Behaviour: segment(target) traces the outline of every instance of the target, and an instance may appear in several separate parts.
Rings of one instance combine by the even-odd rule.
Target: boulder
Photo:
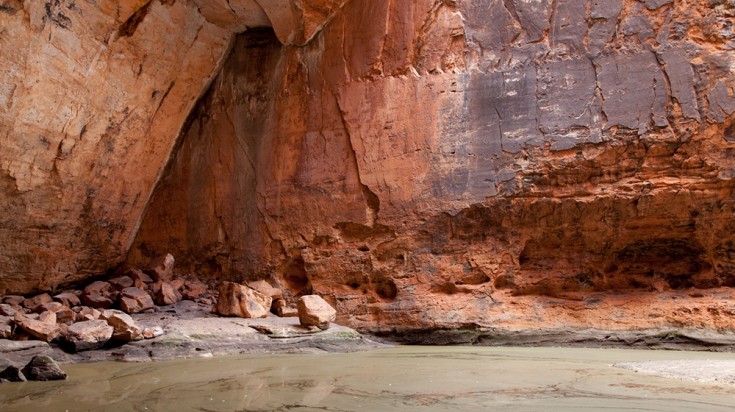
[[[208,292],[208,288],[204,283],[197,281],[187,281],[184,285],[182,292],[182,298],[190,300],[195,300],[200,298]]]
[[[144,289],[146,284],[149,284],[154,282],[152,278],[148,275],[139,269],[132,269],[128,272],[128,276],[134,281],[134,285],[140,289]]]
[[[220,285],[219,292],[219,297],[215,309],[216,313],[225,316],[234,316],[246,318],[257,318],[266,317],[272,304],[272,299],[268,296],[262,294],[246,286],[231,282],[224,282]]]
[[[167,281],[172,279],[175,260],[171,254],[167,254],[163,256],[160,256],[152,261],[148,269],[143,271],[152,277],[154,281]]]
[[[274,287],[264,280],[258,280],[260,281],[247,282],[247,286],[259,292],[264,295],[269,296],[273,299],[282,299],[283,295],[282,290]]]
[[[13,321],[11,317],[5,316],[0,316],[0,339],[11,339],[13,332]]]
[[[83,292],[83,295],[94,294],[104,295],[108,295],[112,285],[108,282],[102,281],[96,281],[86,286]]]
[[[61,310],[64,306],[64,305],[58,302],[50,301],[52,302],[47,302],[37,306],[33,308],[33,312],[40,313],[47,311],[55,313]]]
[[[131,316],[119,310],[104,310],[101,315],[114,330],[111,338],[118,341],[126,342],[143,339],[142,329],[138,326],[135,323]]]
[[[129,287],[122,290],[119,303],[121,309],[125,312],[130,314],[135,313],[139,313],[144,311],[153,309],[154,305],[153,300],[149,294],[143,290],[136,287]]]
[[[273,304],[273,308],[277,316],[282,317],[298,317],[298,309],[293,307],[289,307],[284,299],[276,299]]]
[[[76,320],[76,315],[72,309],[68,307],[63,306],[59,311],[55,312],[57,319],[57,323],[64,324],[70,324]]]
[[[105,320],[100,319],[96,320],[92,320],[77,322],[68,327],[67,333],[65,337],[69,347],[73,352],[77,352],[96,349],[103,346],[113,336],[114,328]]]
[[[38,306],[44,303],[48,303],[54,301],[48,293],[43,293],[23,300],[22,305],[26,308],[30,310],[34,310]]]
[[[40,381],[63,380],[67,379],[67,374],[61,370],[58,364],[49,356],[40,355],[38,356],[34,356],[31,360],[22,370],[22,372],[28,380]]]
[[[87,306],[97,309],[106,309],[112,307],[114,302],[111,297],[106,296],[98,294],[82,294],[82,302]]]
[[[143,329],[142,333],[144,338],[147,339],[151,339],[160,336],[162,336],[164,333],[163,329],[159,326],[156,326],[152,327],[147,327]]]
[[[13,317],[16,313],[20,312],[19,311],[9,304],[8,304],[2,303],[4,304],[0,304],[0,315],[5,316]]]
[[[68,292],[63,292],[54,296],[53,299],[58,302],[63,304],[68,307],[73,307],[81,305],[81,301],[78,295],[71,291],[66,291]]]
[[[50,303],[45,303],[37,307],[35,310],[42,313],[46,311],[54,313],[56,316],[56,323],[69,323],[75,321],[75,315],[73,311],[68,307],[59,302],[48,302]]]
[[[21,369],[12,365],[5,368],[0,374],[0,379],[4,379],[10,382],[24,382],[28,380],[26,378]]]
[[[169,282],[176,290],[181,291],[181,290],[184,286],[186,282],[186,280],[182,278],[175,278]]]
[[[111,307],[114,302],[111,292],[111,287],[110,283],[102,281],[96,281],[86,286],[82,294],[81,300],[84,305],[98,309],[106,309]]]
[[[90,307],[84,306],[74,308],[77,314],[76,318],[80,321],[89,320],[96,320],[100,318],[101,314],[102,313],[98,310]]]
[[[324,330],[328,329],[330,325],[336,318],[336,310],[328,303],[318,295],[307,295],[301,297],[298,301],[298,314],[301,326],[316,326],[321,329]]]
[[[182,296],[177,289],[172,286],[169,282],[163,281],[158,281],[152,288],[155,303],[158,305],[163,306],[174,304],[182,300]]]
[[[50,342],[57,338],[60,334],[60,330],[56,323],[56,315],[51,312],[43,312],[39,317],[39,319],[34,319],[30,316],[19,313],[16,314],[14,318],[14,322],[17,327],[23,331],[36,338],[43,341]]]
[[[15,295],[5,295],[2,299],[2,303],[8,304],[12,306],[20,306],[25,299],[23,296]]]
[[[130,277],[126,276],[122,276],[107,280],[110,284],[112,289],[119,291],[129,287],[134,287],[134,280]]]

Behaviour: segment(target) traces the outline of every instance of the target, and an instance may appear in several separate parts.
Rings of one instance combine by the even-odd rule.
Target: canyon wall
[[[671,325],[733,330],[735,261],[733,198],[735,114],[735,3],[722,0],[477,0],[234,2],[146,1],[146,14],[130,20],[118,8],[53,1],[35,11],[22,2],[5,0],[0,13],[9,28],[0,33],[3,50],[19,49],[19,58],[0,61],[0,71],[13,78],[0,92],[0,179],[5,213],[1,219],[0,289],[20,291],[49,288],[113,268],[127,255],[127,263],[138,266],[159,253],[174,253],[179,271],[223,279],[270,279],[289,294],[320,293],[336,306],[342,322],[372,330],[459,327],[537,328],[552,327],[640,328]]]
[[[320,0],[303,4],[297,0],[273,0],[258,2],[254,0],[211,1],[141,0],[112,0],[90,1],[58,0],[39,1],[1,0],[0,5],[0,75],[0,211],[0,293],[47,290],[105,272],[123,261],[134,239],[151,193],[168,161],[186,119],[228,55],[234,33],[271,25],[286,44],[302,44],[310,39],[340,7],[345,0]]]
[[[719,1],[424,1],[404,2],[351,0],[305,47],[283,46],[269,31],[243,33],[209,92],[189,120],[182,144],[153,198],[129,258],[135,265],[165,251],[173,251],[183,271],[236,279],[271,279],[294,295],[314,292],[326,296],[337,308],[342,322],[372,330],[457,327],[568,327],[633,328],[671,325],[731,329],[730,287],[735,285],[735,258],[733,198],[735,127],[733,2]]]

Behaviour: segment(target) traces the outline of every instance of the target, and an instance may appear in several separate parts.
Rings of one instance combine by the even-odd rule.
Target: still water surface
[[[609,366],[616,362],[675,359],[734,359],[734,354],[682,352],[664,352],[598,349],[440,347],[400,347],[367,352],[347,354],[261,355],[137,364],[109,363],[66,365],[69,380],[60,382],[35,382],[0,385],[0,411],[292,411],[469,411],[492,410],[517,411],[589,411],[593,410],[672,411],[735,411],[735,389],[655,377]]]

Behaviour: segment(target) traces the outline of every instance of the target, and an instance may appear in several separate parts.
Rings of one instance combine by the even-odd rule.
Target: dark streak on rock
[[[137,28],[147,15],[150,8],[151,2],[148,2],[143,6],[131,15],[123,24],[121,24],[118,30],[118,37],[129,37],[133,36]]]
[[[51,2],[47,2],[44,7],[45,7],[46,15],[45,19],[51,22],[57,26],[64,29],[70,29],[72,25],[71,19],[64,14],[61,10],[61,0],[54,0]]]

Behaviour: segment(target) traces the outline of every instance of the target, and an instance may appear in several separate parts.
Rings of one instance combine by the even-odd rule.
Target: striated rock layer
[[[0,159],[9,211],[0,218],[0,236],[9,245],[0,254],[3,287],[9,290],[44,289],[115,265],[128,250],[128,263],[138,265],[156,255],[173,252],[181,269],[235,281],[274,278],[290,296],[322,294],[338,311],[338,322],[381,331],[461,327],[632,329],[650,327],[699,327],[733,331],[735,260],[733,193],[735,133],[735,60],[734,3],[721,0],[539,0],[459,0],[455,1],[325,0],[277,8],[262,2],[237,2],[229,12],[214,2],[154,2],[132,37],[103,41],[107,48],[94,63],[129,59],[104,70],[88,67],[77,76],[88,81],[87,72],[108,73],[85,93],[76,91],[66,59],[57,76],[42,72],[41,81],[66,100],[112,95],[87,109],[98,130],[79,125],[70,159],[62,151],[71,120],[40,127],[42,116],[61,116],[66,106],[27,86],[14,98],[36,111],[0,102],[0,135],[6,134]],[[38,35],[22,10],[2,17],[18,26],[16,40],[0,35],[5,50],[27,36],[47,48],[49,34],[65,33],[47,13]],[[192,54],[199,48],[170,44],[181,60],[163,61],[162,46],[145,46],[168,37],[180,40],[189,29],[208,59]],[[2,61],[0,70],[30,79],[27,71],[48,70],[53,64],[25,64]],[[158,66],[146,84],[133,81],[140,62]],[[59,59],[60,53],[28,48],[28,58]],[[112,101],[121,106],[117,123],[106,122]],[[238,34],[227,53],[230,36],[244,27],[274,26]],[[12,127],[6,119],[21,119],[30,112],[40,117]],[[154,83],[173,88],[150,101]],[[131,79],[115,84],[115,70],[123,71]],[[120,20],[113,12],[105,21],[116,30]],[[190,24],[172,18],[178,8]],[[34,148],[36,127],[45,135]]]

